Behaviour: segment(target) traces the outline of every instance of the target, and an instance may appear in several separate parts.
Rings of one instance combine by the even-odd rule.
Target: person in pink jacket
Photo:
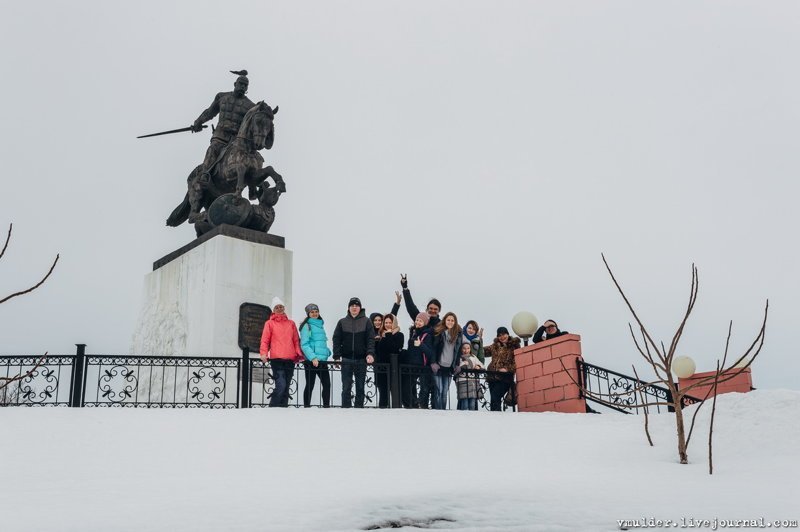
[[[297,326],[285,313],[285,306],[279,297],[274,297],[272,301],[272,314],[265,324],[262,334],[260,348],[260,357],[265,364],[269,361],[275,385],[269,403],[269,407],[287,407],[289,398],[289,388],[294,373],[295,363],[303,359]]]

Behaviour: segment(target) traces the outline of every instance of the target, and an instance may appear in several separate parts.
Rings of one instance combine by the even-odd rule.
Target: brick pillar
[[[524,412],[543,412],[548,411],[572,413],[583,413],[587,412],[585,399],[581,397],[579,387],[572,381],[580,382],[577,367],[577,360],[581,355],[580,335],[568,334],[515,350],[517,388],[518,394],[518,410]],[[561,360],[566,368],[562,368]]]
[[[725,382],[720,382],[716,393],[720,394],[732,392],[746,393],[752,390],[752,379],[751,368],[748,367],[736,376]],[[687,378],[680,378],[678,383],[679,389],[683,389],[697,382],[701,379],[714,376],[715,370],[710,372],[696,373],[691,377]],[[713,388],[713,379],[709,384],[699,386],[689,391],[688,394],[699,399],[704,399],[708,390]],[[726,372],[723,372],[720,376],[720,381],[727,375],[735,374],[740,369],[734,368]],[[709,393],[709,398],[713,395]]]

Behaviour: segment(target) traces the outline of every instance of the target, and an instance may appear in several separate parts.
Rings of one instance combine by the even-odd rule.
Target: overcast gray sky
[[[167,228],[163,221],[184,195],[187,172],[203,159],[210,132],[136,140],[136,135],[189,125],[219,92],[233,89],[231,69],[250,70],[250,98],[278,106],[275,147],[264,156],[288,182],[273,229],[294,253],[294,318],[301,319],[304,304],[318,302],[330,330],[353,294],[361,297],[368,311],[388,311],[402,271],[420,304],[435,295],[463,321],[473,318],[486,328],[488,340],[521,309],[582,335],[586,360],[628,373],[636,355],[626,328],[630,317],[604,269],[599,253],[605,253],[651,331],[668,343],[686,305],[692,261],[700,269],[700,295],[679,352],[694,357],[700,370],[711,370],[724,345],[728,320],[734,319],[733,350],[739,353],[755,336],[767,296],[771,305],[765,350],[754,368],[755,386],[797,388],[800,363],[793,338],[798,320],[798,225],[800,5],[795,2],[225,2],[3,2],[0,6],[0,101],[4,102],[1,159],[0,225],[15,224],[12,242],[0,265],[0,295],[36,283],[58,251],[63,258],[48,283],[32,295],[0,305],[0,353],[72,352],[74,342],[87,343],[93,353],[127,353],[139,307],[143,278],[155,260],[193,239],[192,227]]]

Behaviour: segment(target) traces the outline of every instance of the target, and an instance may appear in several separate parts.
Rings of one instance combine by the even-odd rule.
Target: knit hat
[[[427,313],[423,312],[420,312],[416,317],[416,319],[419,319],[423,321],[424,325],[428,325],[429,321],[430,321],[430,317]]]
[[[498,337],[502,335],[503,334],[509,334],[509,332],[507,328],[503,326],[497,328],[497,335]]]
[[[362,307],[362,305],[361,300],[357,297],[352,297],[349,301],[348,306],[357,305],[360,307]]]
[[[285,305],[283,301],[277,296],[274,296],[271,303],[271,307],[273,310],[276,306],[280,305],[285,307]]]
[[[305,310],[306,315],[308,315],[313,311],[319,311],[319,307],[315,304],[311,303],[307,305],[306,306],[304,310]]]

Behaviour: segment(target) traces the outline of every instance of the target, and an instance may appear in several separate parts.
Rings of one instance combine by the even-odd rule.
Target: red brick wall
[[[752,390],[752,379],[751,368],[747,368],[737,375],[726,382],[719,382],[717,390],[718,394],[733,392],[746,393]],[[695,373],[692,377],[679,379],[679,389],[683,389],[695,383],[704,378],[715,375],[713,370],[709,372]],[[705,398],[709,390],[713,388],[713,379],[709,384],[705,384],[697,387],[687,392],[690,395],[701,399]],[[734,374],[740,370],[735,368],[721,374],[720,381],[727,375]],[[711,392],[708,397],[712,397]]]
[[[515,350],[517,388],[518,394],[518,410],[524,412],[543,412],[548,411],[574,413],[586,413],[585,399],[581,398],[579,388],[573,381],[579,381],[577,360],[581,355],[580,335],[569,334]]]

